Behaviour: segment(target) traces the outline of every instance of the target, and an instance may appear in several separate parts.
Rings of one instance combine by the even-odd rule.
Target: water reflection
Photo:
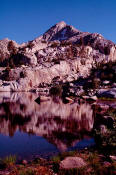
[[[33,140],[33,144],[37,144],[37,137],[46,138],[46,143],[42,143],[47,145],[47,142],[53,144],[52,147],[48,146],[48,152],[53,149],[53,145],[61,151],[66,151],[70,147],[75,147],[75,145],[84,139],[84,141],[90,139],[89,133],[92,131],[94,123],[93,111],[91,105],[86,103],[79,104],[77,103],[69,104],[65,104],[59,99],[57,102],[51,99],[42,103],[38,104],[34,101],[37,97],[37,95],[33,93],[14,93],[7,92],[3,93],[0,93],[0,132],[2,135],[12,137],[12,142],[15,142],[15,139],[17,132],[24,134],[33,135],[33,139],[36,136],[36,142]],[[45,147],[42,144],[39,147]],[[23,135],[23,137],[27,137],[25,136]],[[30,150],[32,145],[31,144]],[[41,148],[40,149],[42,154]],[[17,137],[18,140],[18,134]],[[37,152],[38,154],[38,149]]]

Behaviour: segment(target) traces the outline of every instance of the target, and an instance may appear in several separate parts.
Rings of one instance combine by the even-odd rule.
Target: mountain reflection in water
[[[83,141],[83,146],[89,146],[94,143],[93,138],[91,142],[90,132],[93,128],[94,122],[93,111],[90,104],[85,103],[81,104],[76,103],[70,104],[64,104],[61,100],[55,101],[51,100],[47,101],[37,104],[34,100],[38,97],[37,94],[31,93],[14,93],[7,92],[3,93],[0,93],[0,143],[1,141],[0,156],[8,155],[8,153],[12,154],[16,153],[21,156],[23,155],[24,157],[30,154],[40,154],[42,155],[60,151],[65,151],[69,149],[74,147]]]

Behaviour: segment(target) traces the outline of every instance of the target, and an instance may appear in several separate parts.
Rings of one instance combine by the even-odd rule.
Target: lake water
[[[14,93],[7,92],[3,93],[0,93],[0,158],[12,154],[16,154],[19,159],[26,158],[31,158],[34,156],[48,157],[57,154],[58,152],[62,152],[72,150],[81,149],[95,145],[95,140],[93,136],[93,129],[97,126],[95,122],[95,105],[84,102],[80,103],[64,104],[61,99],[52,99],[52,98],[48,101],[43,102],[39,104],[36,103],[35,100],[39,95],[32,93]]]

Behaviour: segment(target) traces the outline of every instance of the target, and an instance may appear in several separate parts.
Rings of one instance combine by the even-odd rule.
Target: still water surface
[[[78,149],[80,149],[94,145],[95,143],[92,133],[94,125],[94,111],[92,105],[87,103],[80,103],[64,104],[61,99],[55,100],[51,99],[48,101],[43,102],[40,104],[36,104],[35,100],[39,95],[32,93],[14,93],[6,92],[4,93],[0,93],[0,158],[12,154],[16,154],[19,159],[24,158],[31,158],[36,155],[44,157],[51,156],[60,152]]]

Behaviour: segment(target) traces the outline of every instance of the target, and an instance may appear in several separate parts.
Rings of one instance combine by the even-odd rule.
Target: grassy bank
[[[76,151],[66,152],[58,155],[48,160],[40,158],[36,158],[36,159],[29,162],[25,161],[19,164],[16,163],[16,157],[14,156],[9,156],[3,159],[1,159],[1,164],[0,168],[1,168],[0,174],[9,175],[112,175],[116,174],[116,163],[115,156],[108,156],[108,157],[102,154],[100,154],[96,151],[90,150],[85,150],[81,151]],[[65,169],[61,169],[60,166],[60,162],[66,158],[67,157],[73,157],[79,157],[83,159],[86,163],[86,166],[79,168]]]

